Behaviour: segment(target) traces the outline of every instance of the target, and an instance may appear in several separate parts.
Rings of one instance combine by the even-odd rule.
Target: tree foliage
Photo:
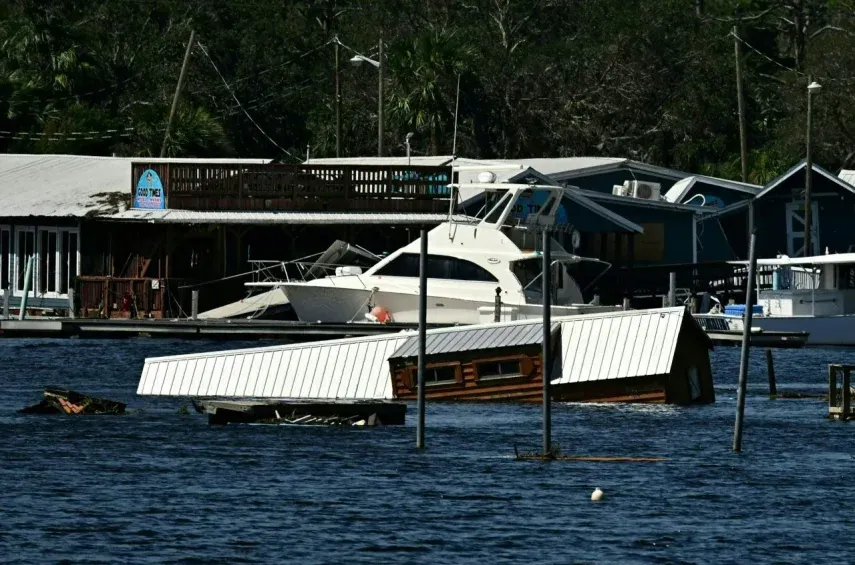
[[[762,183],[800,159],[804,151],[808,77],[824,85],[814,104],[815,161],[832,168],[855,166],[855,5],[849,0],[589,0],[176,0],[7,0],[0,10],[0,150],[12,152],[53,152],[158,156],[190,29],[206,49],[194,48],[179,108],[166,148],[168,155],[304,158],[308,146],[313,156],[334,156],[336,143],[333,42],[339,37],[343,156],[376,154],[378,75],[372,66],[351,67],[346,61],[356,53],[376,57],[379,37],[386,47],[386,146],[388,154],[403,154],[405,133],[413,132],[413,154],[448,154],[452,151],[458,81],[460,85],[457,154],[485,159],[587,155],[625,156],[686,170],[738,178],[740,169],[733,27],[741,38],[751,180]]]

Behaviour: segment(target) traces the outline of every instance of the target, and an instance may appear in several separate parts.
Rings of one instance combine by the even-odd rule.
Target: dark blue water
[[[826,421],[823,400],[768,400],[762,353],[753,358],[743,454],[730,452],[739,350],[721,348],[714,353],[717,403],[703,408],[558,405],[553,408],[555,438],[565,452],[599,455],[649,455],[669,458],[666,463],[649,464],[515,462],[512,446],[536,448],[540,440],[539,406],[429,405],[426,452],[415,451],[413,419],[404,428],[346,429],[251,426],[209,427],[202,415],[179,415],[180,401],[136,398],[135,389],[144,356],[238,347],[246,344],[144,340],[106,341],[0,340],[0,563],[482,563],[531,562],[744,563],[749,562],[810,563],[855,560],[853,467],[855,425]],[[14,410],[39,400],[43,386],[58,384],[124,401],[141,412],[121,417],[54,417],[17,415]],[[780,388],[823,392],[827,362],[855,362],[855,351],[776,351]],[[589,493],[599,485],[607,500],[592,504]]]

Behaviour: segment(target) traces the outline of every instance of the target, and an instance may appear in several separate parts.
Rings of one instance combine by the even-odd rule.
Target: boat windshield
[[[536,257],[512,262],[512,271],[526,292],[537,294],[542,292],[542,284],[541,280],[542,266],[542,258]],[[553,262],[552,270],[553,274],[552,288],[562,288],[564,268],[556,268],[555,262]]]

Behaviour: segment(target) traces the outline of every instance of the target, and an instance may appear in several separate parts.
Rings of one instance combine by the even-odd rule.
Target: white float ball
[[[603,491],[598,487],[592,492],[591,496],[591,500],[594,501],[599,501],[603,499],[604,495]]]

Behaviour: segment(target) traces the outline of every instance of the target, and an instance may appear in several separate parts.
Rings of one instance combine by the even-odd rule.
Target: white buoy
[[[603,491],[598,487],[592,492],[591,496],[591,500],[594,501],[599,501],[603,499],[604,495]]]

